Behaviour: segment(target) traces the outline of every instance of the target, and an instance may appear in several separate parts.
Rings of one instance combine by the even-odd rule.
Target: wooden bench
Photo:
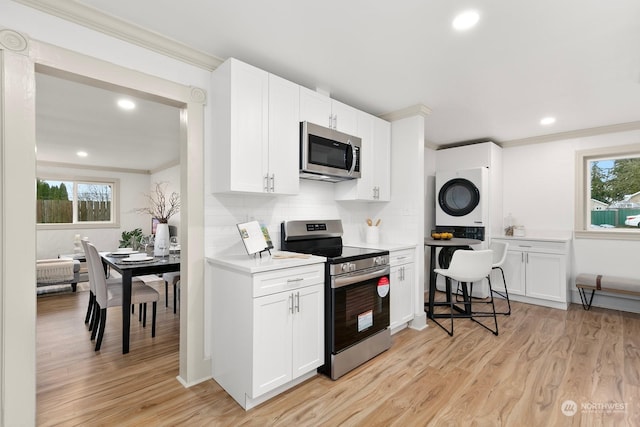
[[[576,278],[576,286],[579,291],[584,310],[590,310],[595,291],[600,290],[611,293],[616,293],[629,295],[640,296],[640,279],[636,279],[594,274],[579,274]],[[592,290],[589,298],[587,302],[586,290]]]

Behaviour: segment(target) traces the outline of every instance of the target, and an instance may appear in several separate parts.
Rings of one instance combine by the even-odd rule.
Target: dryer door
[[[438,203],[443,212],[453,217],[462,217],[468,215],[477,207],[480,202],[480,193],[477,187],[469,180],[462,178],[455,178],[446,182],[440,189],[438,196]]]

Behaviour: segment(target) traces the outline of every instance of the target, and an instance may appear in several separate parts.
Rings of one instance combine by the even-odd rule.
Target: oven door
[[[330,343],[330,352],[336,354],[350,346],[390,326],[390,285],[389,278],[390,270],[389,266],[371,268],[366,270],[331,277],[331,317],[332,339]]]

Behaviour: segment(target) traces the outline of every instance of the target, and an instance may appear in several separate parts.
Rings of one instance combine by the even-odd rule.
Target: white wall
[[[527,235],[544,234],[571,234],[574,229],[575,197],[575,151],[633,144],[640,144],[640,131],[631,131],[514,147],[503,148],[504,192],[504,214],[511,212],[517,223],[525,226]],[[638,242],[625,240],[606,240],[582,238],[577,238],[573,240],[572,263],[572,284],[578,273],[590,273],[622,276],[637,277]],[[597,297],[593,304],[628,310],[639,311],[637,302],[628,299]],[[579,302],[576,291],[571,291],[573,302]]]
[[[334,201],[333,184],[329,183],[307,180],[300,180],[300,194],[292,196],[284,196],[241,194],[213,194],[209,193],[205,195],[205,240],[206,244],[205,253],[208,257],[232,254],[247,254],[240,238],[236,224],[252,220],[258,220],[267,226],[275,248],[280,250],[280,225],[282,221],[302,219],[331,219],[340,218],[338,203]]]

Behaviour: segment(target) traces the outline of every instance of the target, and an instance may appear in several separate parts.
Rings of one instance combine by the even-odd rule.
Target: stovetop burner
[[[281,226],[282,235],[281,244],[283,250],[316,255],[326,257],[329,264],[336,264],[389,255],[389,251],[378,249],[366,248],[342,245],[342,224],[340,220],[324,220],[322,221],[293,221],[283,222]]]

